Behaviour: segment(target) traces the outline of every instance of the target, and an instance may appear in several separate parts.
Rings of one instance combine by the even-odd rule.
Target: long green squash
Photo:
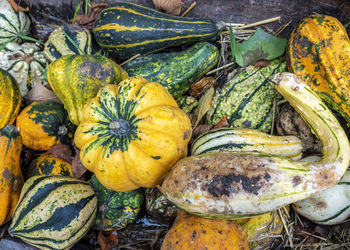
[[[175,16],[164,13],[142,6],[132,3],[118,2],[110,5],[101,11],[94,25],[93,32],[95,39],[100,47],[108,49],[109,52],[118,58],[122,59],[131,57],[138,53],[142,54],[168,47],[180,45],[186,43],[191,43],[201,41],[215,41],[218,30],[215,23],[211,20],[206,18],[195,18]]]
[[[300,79],[290,73],[275,74],[274,80],[276,89],[296,110],[310,126],[323,143],[323,152],[322,161],[313,163],[300,161],[294,162],[285,158],[262,155],[258,153],[226,152],[212,153],[184,158],[176,163],[164,180],[161,189],[166,198],[188,212],[202,216],[217,218],[229,218],[248,217],[265,213],[294,202],[302,200],[337,184],[344,174],[349,165],[350,157],[350,146],[346,135],[336,118],[317,95]]]

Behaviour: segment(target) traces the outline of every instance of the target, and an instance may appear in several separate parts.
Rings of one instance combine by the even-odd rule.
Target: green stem
[[[80,1],[75,10],[75,11],[72,22],[72,24],[74,24],[76,20],[77,14],[81,6],[81,2]]]

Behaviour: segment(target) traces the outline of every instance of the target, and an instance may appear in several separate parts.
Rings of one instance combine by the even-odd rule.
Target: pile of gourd
[[[189,113],[197,113],[202,102],[189,95],[189,89],[217,64],[219,57],[218,48],[210,42],[216,42],[218,29],[212,19],[176,17],[134,4],[118,3],[108,6],[99,14],[92,31],[75,25],[65,25],[53,31],[42,49],[36,44],[22,41],[29,33],[30,20],[26,14],[14,10],[8,1],[0,2],[0,195],[0,226],[10,222],[8,233],[42,249],[69,249],[92,228],[105,231],[122,229],[135,221],[145,200],[147,209],[163,209],[176,205],[180,212],[162,244],[162,249],[229,249],[268,248],[273,243],[261,236],[268,234],[280,234],[283,228],[281,220],[275,213],[276,209],[292,204],[295,211],[317,223],[330,225],[342,222],[350,215],[349,163],[350,159],[350,147],[347,135],[329,108],[341,115],[350,124],[350,71],[350,41],[342,25],[334,17],[315,15],[305,18],[293,32],[289,40],[286,56],[274,59],[265,67],[249,66],[236,70],[223,86],[217,86],[208,111],[201,121],[213,125],[226,118],[230,128],[211,129],[192,140],[192,126]],[[286,99],[300,115],[323,144],[322,158],[311,161],[302,159],[303,143],[296,136],[279,136],[267,134],[272,128],[274,103],[275,98]],[[89,171],[84,178],[74,178],[70,163],[45,152],[57,144],[66,144],[80,148],[80,160]],[[24,97],[36,84],[47,84],[62,102],[34,102],[25,106]],[[41,153],[32,162],[29,169],[19,161],[23,146]],[[121,66],[111,59],[120,60],[131,58],[137,54],[142,55]],[[178,49],[168,53],[155,51],[174,46]],[[150,200],[147,195],[155,193],[158,201]],[[180,45],[187,45],[185,49],[180,50]]]

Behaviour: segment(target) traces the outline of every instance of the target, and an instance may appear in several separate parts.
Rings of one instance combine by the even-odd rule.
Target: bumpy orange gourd
[[[217,250],[221,249],[238,250],[249,250],[247,238],[241,226],[235,220],[225,220],[221,219],[217,220],[213,219],[209,219],[197,216],[191,215],[183,211],[180,211],[171,229],[167,233],[162,243],[161,250],[183,250],[187,249],[200,250]]]
[[[293,31],[289,40],[287,54],[288,67],[290,71],[302,78],[326,103],[329,107],[338,112],[342,115],[350,127],[350,41],[346,31],[340,22],[334,17],[322,15],[311,15],[303,20]]]
[[[19,199],[20,194],[23,183],[23,178],[20,166],[20,155],[22,147],[22,139],[17,129],[12,125],[7,125],[0,130],[0,225],[2,225],[11,219],[13,213]]]
[[[153,187],[159,184],[174,163],[187,154],[187,145],[190,139],[192,130],[189,118],[178,106],[176,102],[166,89],[160,84],[138,77],[130,77],[116,85],[108,85],[100,89],[96,97],[91,99],[84,105],[83,114],[83,120],[77,128],[74,139],[76,145],[81,149],[80,156],[83,165],[95,174],[98,180],[107,188],[120,192],[128,191],[142,187]]]

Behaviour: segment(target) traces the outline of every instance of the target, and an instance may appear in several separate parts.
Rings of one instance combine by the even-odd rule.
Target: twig
[[[218,71],[222,69],[227,68],[233,65],[235,63],[231,62],[233,63],[230,63],[215,69],[210,71],[207,73],[205,74],[208,75],[209,75]]]
[[[120,66],[122,66],[131,61],[135,59],[140,56],[141,56],[141,54],[137,54],[127,60],[121,63]]]
[[[270,134],[273,135],[274,129],[275,118],[276,108],[276,93],[274,92],[273,104],[272,111],[272,121]]]
[[[189,11],[190,11],[196,6],[197,2],[196,1],[194,2],[180,15],[183,16],[187,15]]]
[[[292,21],[290,19],[290,21],[283,25],[275,32],[274,31],[275,35],[276,36],[277,36],[288,26],[289,26]]]
[[[278,211],[280,218],[282,222],[282,223],[287,235],[289,243],[291,247],[292,249],[293,247],[293,242],[290,236],[291,236],[291,235],[285,221],[284,217],[283,217],[280,209],[276,210]]]
[[[236,28],[239,29],[243,29],[252,27],[257,26],[264,24],[265,24],[273,22],[278,21],[282,18],[279,16],[277,17],[271,18],[249,24],[242,26]]]

